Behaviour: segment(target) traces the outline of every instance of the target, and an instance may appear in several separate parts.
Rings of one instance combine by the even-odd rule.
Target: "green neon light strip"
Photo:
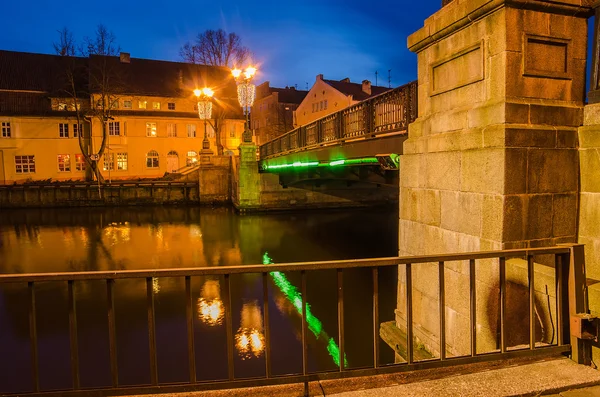
[[[321,321],[313,315],[307,301],[306,306],[306,320],[309,330],[314,334],[317,339],[321,336],[325,339],[328,339],[327,349],[334,362],[338,367],[340,366],[339,353],[339,348],[334,339],[329,337],[323,330]],[[302,315],[302,296],[295,286],[289,282],[283,272],[274,271],[269,273],[273,278],[274,282],[276,285],[292,304],[299,314]],[[266,251],[263,256],[263,265],[273,264],[272,260]],[[345,367],[348,367],[347,357],[344,354],[344,359]]]
[[[288,168],[303,168],[321,166],[332,166],[330,167],[338,166],[360,164],[365,164],[378,163],[377,157],[363,157],[365,158],[347,159],[341,159],[322,163],[317,161],[307,162],[298,162],[282,164],[272,165],[267,165],[265,169],[270,170]]]

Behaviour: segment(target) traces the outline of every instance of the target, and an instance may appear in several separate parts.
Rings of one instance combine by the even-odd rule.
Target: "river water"
[[[112,270],[128,270],[261,264],[265,253],[276,263],[397,256],[397,209],[363,209],[272,214],[239,215],[229,208],[173,207],[146,207],[139,208],[49,209],[0,211],[0,274]],[[67,283],[42,282],[36,284],[36,315],[39,350],[40,386],[43,391],[71,387]],[[150,383],[148,335],[146,304],[146,286],[144,280],[118,280],[114,283],[119,385],[142,385]],[[108,332],[106,283],[102,280],[75,283],[78,343],[81,387],[106,387],[111,385]],[[27,284],[0,284],[0,393],[32,390]],[[188,381],[187,338],[184,278],[158,278],[153,280],[159,383],[183,382]],[[197,380],[227,379],[227,343],[222,296],[224,283],[222,277],[192,277],[192,286]],[[260,274],[231,275],[232,322],[234,337],[234,365],[236,378],[264,376],[265,369],[262,278]],[[300,288],[300,275],[273,272],[268,279],[272,361],[273,375],[302,373],[300,334],[301,318],[293,302]],[[338,341],[336,272],[323,270],[307,273],[307,301],[312,315],[308,336],[308,371],[336,370],[339,364],[334,354]],[[344,272],[344,302],[346,361],[350,368],[373,366],[372,303],[371,270],[353,269]],[[396,302],[396,266],[380,270],[380,322],[393,320]],[[380,364],[393,363],[393,352],[379,340],[381,353]]]

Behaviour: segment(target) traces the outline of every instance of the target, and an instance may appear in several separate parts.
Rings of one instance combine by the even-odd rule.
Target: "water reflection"
[[[236,343],[236,347],[242,360],[260,357],[264,351],[264,333],[262,313],[257,300],[249,303],[244,303],[241,310],[241,325],[235,336]]]
[[[206,280],[201,289],[201,295],[198,299],[197,303],[198,313],[198,318],[203,322],[210,326],[222,325],[224,316],[223,302],[220,295],[220,285],[218,280]]]

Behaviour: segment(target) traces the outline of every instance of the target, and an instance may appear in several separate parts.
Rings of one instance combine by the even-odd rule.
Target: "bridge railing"
[[[326,144],[364,137],[365,138],[374,138],[381,134],[407,130],[409,124],[417,118],[417,81],[412,82],[363,101],[288,132],[260,146],[260,158],[264,159],[270,156],[283,154],[311,148]]]
[[[571,351],[569,323],[570,308],[583,301],[581,283],[585,283],[577,269],[582,269],[583,245],[561,247],[452,254],[431,256],[397,257],[323,262],[132,271],[98,271],[69,273],[0,275],[0,284],[21,283],[28,293],[24,295],[28,301],[31,389],[12,394],[26,394],[63,395],[64,391],[44,390],[40,387],[39,349],[36,322],[40,311],[36,307],[36,294],[52,283],[67,287],[67,319],[54,318],[55,322],[68,320],[70,335],[70,352],[54,352],[60,357],[70,357],[72,385],[70,394],[84,394],[96,391],[105,394],[143,394],[254,386],[285,383],[307,382],[319,379],[332,379],[455,365],[525,356],[551,355]],[[237,379],[234,362],[235,332],[232,309],[231,280],[232,275],[252,275],[252,280],[262,280],[262,294],[265,303],[275,298],[271,282],[282,290],[301,319],[300,330],[302,371],[292,375],[273,375],[272,334],[269,304],[263,303],[262,320],[264,327],[264,346],[265,366],[263,375],[250,379]],[[136,279],[144,281],[145,286],[149,356],[136,355],[137,368],[149,368],[150,385],[132,387],[120,384],[115,312],[115,280]],[[107,302],[104,313],[96,313],[97,317],[108,318],[109,357],[111,386],[81,389],[76,290],[89,280],[98,280],[105,284]],[[159,380],[156,336],[155,281],[163,278],[180,279],[186,300],[180,302],[187,324],[187,345],[188,381],[178,384],[161,384]],[[194,319],[196,314],[192,290],[192,279],[199,276],[219,276],[224,282],[221,293],[227,344],[226,357],[207,357],[210,362],[224,361],[228,364],[226,380],[205,381],[197,379]],[[327,269],[337,272],[334,280],[337,297],[337,336],[329,339],[328,350],[336,362],[338,370],[309,372],[308,347],[309,332],[319,332],[307,301],[307,273],[320,272]],[[386,267],[397,267],[398,277],[402,282],[406,305],[405,362],[393,364],[382,364],[379,358],[380,312],[380,282],[379,271]],[[372,365],[367,368],[349,368],[346,360],[345,313],[355,313],[357,309],[345,300],[344,272],[361,268],[372,275],[366,279],[364,288],[372,292],[371,316],[363,319],[371,323],[371,335],[365,335],[361,340],[372,340]],[[434,275],[428,282],[438,286],[439,348],[438,357],[420,359],[416,354],[414,314],[416,309],[413,285],[424,264],[437,264],[437,282]],[[469,289],[463,292],[468,308],[470,325],[463,338],[470,338],[470,351],[461,356],[447,357],[446,295],[458,296],[454,290],[448,291],[445,275],[449,262],[466,261],[469,265]],[[496,350],[483,353],[477,346],[477,300],[482,288],[475,283],[479,273],[490,276],[492,267],[496,269],[499,297],[497,306],[499,343]],[[534,267],[541,263],[554,269],[556,326],[549,344],[536,342],[536,315],[534,277],[538,272]],[[515,303],[513,294],[510,307],[507,302],[508,258],[525,258],[528,298]],[[529,316],[529,339],[525,346],[508,346],[512,327],[507,318],[516,318],[509,308],[525,307]],[[290,272],[300,272],[300,285],[293,286],[284,276]],[[0,395],[7,394],[0,383]],[[17,375],[4,373],[5,378]]]

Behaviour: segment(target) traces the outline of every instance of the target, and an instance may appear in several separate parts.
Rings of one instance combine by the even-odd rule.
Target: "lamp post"
[[[256,86],[250,82],[256,73],[257,69],[249,65],[244,71],[236,68],[232,69],[232,74],[237,84],[237,94],[240,105],[244,110],[246,119],[244,132],[242,136],[244,144],[252,142],[252,135],[249,124],[249,107],[251,107],[255,98]]]
[[[205,87],[201,90],[195,88],[194,93],[198,100],[197,105],[199,118],[204,121],[204,134],[202,144],[201,157],[201,161],[205,163],[210,162],[210,155],[212,155],[212,151],[210,149],[210,143],[207,136],[207,120],[211,119],[212,111],[212,98],[214,94],[213,90]]]

